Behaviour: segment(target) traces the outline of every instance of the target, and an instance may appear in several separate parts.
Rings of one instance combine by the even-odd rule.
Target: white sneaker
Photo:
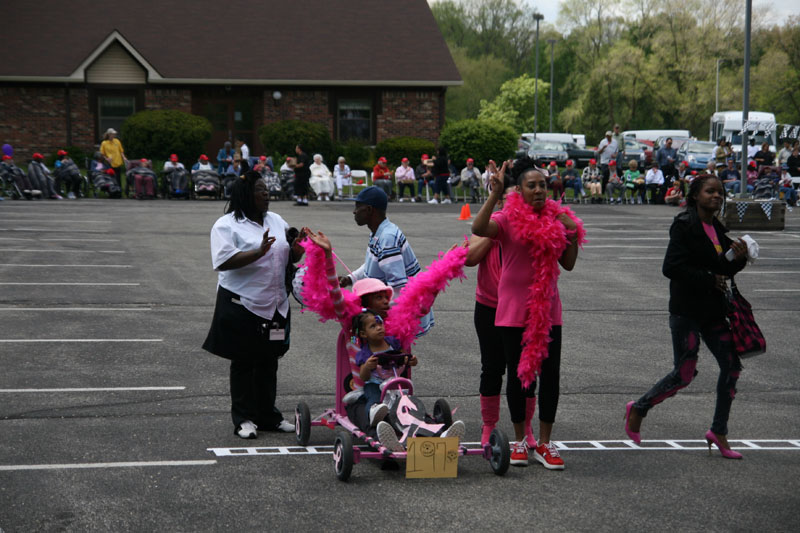
[[[241,424],[239,428],[236,433],[240,438],[245,439],[255,439],[257,436],[257,426],[251,421],[247,420]]]
[[[284,419],[275,427],[275,431],[287,433],[295,433],[295,425],[291,423]]]
[[[385,421],[380,421],[377,426],[377,432],[378,438],[382,446],[393,452],[401,452],[405,450],[400,443],[393,427]]]
[[[462,440],[465,434],[465,425],[462,421],[458,420],[453,423],[448,429],[441,434],[441,438],[454,437],[459,438],[459,442]]]
[[[376,403],[371,406],[369,415],[370,425],[372,428],[380,421],[384,419],[387,415],[389,410],[387,405],[384,403]]]
[[[67,196],[68,199],[75,199],[76,197],[74,193],[73,192],[69,192]]]
[[[445,204],[450,204],[452,203],[450,199],[447,198],[445,199],[440,203]]]
[[[439,202],[435,199],[432,199],[427,202],[430,204],[436,204]]]
[[[403,200],[405,199],[401,198],[397,201],[399,201],[399,203],[403,203],[405,201]]]
[[[410,200],[413,204],[414,203],[416,202],[415,198],[411,198]]]

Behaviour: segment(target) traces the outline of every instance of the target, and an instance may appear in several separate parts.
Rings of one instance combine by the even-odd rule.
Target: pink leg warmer
[[[480,399],[482,422],[481,445],[484,446],[488,444],[490,435],[499,420],[500,412],[500,396],[485,396],[481,395]]]
[[[532,431],[531,423],[535,412],[536,402],[536,396],[531,398],[526,398],[525,422],[525,435],[529,448],[536,448],[537,443]]]

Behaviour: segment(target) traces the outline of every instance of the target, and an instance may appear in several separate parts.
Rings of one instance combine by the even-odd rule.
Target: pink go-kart
[[[349,479],[354,465],[364,459],[385,459],[406,460],[407,451],[392,451],[381,444],[379,440],[363,431],[351,420],[351,416],[366,416],[362,405],[359,413],[358,400],[349,404],[345,388],[350,389],[350,364],[346,354],[337,357],[337,375],[336,408],[326,410],[312,420],[308,405],[302,401],[298,403],[295,412],[296,439],[299,446],[307,446],[312,426],[325,426],[335,431],[334,449],[333,454],[335,475],[343,482]],[[408,377],[397,376],[396,367],[402,364],[408,354],[379,354],[379,364],[384,367],[395,367],[395,377],[387,380],[382,384],[381,401],[389,406],[388,421],[401,432],[400,442],[405,442],[407,438],[418,436],[436,437],[453,424],[452,412],[447,401],[443,399],[436,400],[432,415],[427,414],[421,401],[413,396],[413,384],[410,379],[410,370],[406,370]],[[494,428],[488,444],[482,448],[468,448],[459,443],[459,456],[479,455],[488,461],[495,475],[503,475],[508,470],[510,462],[510,451],[508,439],[502,430]],[[363,449],[354,445],[354,438],[360,439],[372,449]]]

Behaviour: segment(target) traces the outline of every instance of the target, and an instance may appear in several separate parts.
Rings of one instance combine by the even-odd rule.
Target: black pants
[[[474,324],[478,338],[481,357],[481,369],[479,391],[482,396],[495,396],[501,394],[503,378],[506,368],[506,360],[499,328],[495,327],[496,308],[476,302],[474,313]]]
[[[408,183],[398,182],[398,198],[402,200],[406,187],[408,187],[410,191],[410,197],[413,198],[415,197],[415,183],[413,182]]]
[[[517,373],[517,369],[522,351],[522,336],[525,328],[511,327],[498,327],[502,339],[508,373],[506,392],[512,423],[523,423],[525,419],[525,398],[535,397],[536,382],[531,383],[529,387],[523,388]],[[562,335],[561,326],[552,326],[549,335],[551,340],[548,346],[548,357],[543,361],[539,377],[539,421],[552,424],[555,420],[559,397],[561,343]]]
[[[275,407],[277,380],[278,358],[270,353],[256,359],[236,360],[231,360],[230,369],[231,412],[233,424],[236,430],[246,419],[254,422],[259,429],[268,430],[275,428],[283,419],[281,412]]]

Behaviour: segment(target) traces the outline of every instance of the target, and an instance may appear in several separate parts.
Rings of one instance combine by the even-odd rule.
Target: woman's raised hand
[[[305,227],[308,238],[327,253],[332,252],[332,246],[330,241],[324,233],[320,230],[319,232],[315,233],[311,230]]]

